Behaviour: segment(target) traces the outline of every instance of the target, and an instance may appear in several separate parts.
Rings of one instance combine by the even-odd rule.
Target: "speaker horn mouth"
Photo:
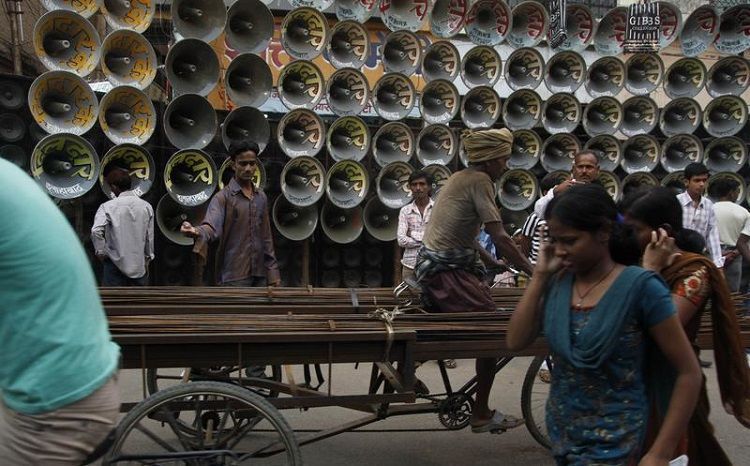
[[[451,38],[457,34],[464,28],[466,17],[468,13],[469,2],[462,0],[436,0],[430,13],[430,29],[433,35],[443,39]]]
[[[666,175],[666,176],[662,178],[661,183],[662,187],[670,188],[676,195],[680,194],[684,192],[686,188],[685,187],[686,182],[683,171],[676,171]]]
[[[107,79],[113,86],[128,85],[143,90],[152,83],[156,75],[157,67],[155,51],[149,42],[141,34],[125,29],[120,29],[112,32],[106,36],[102,45],[102,54],[101,67]]]
[[[234,58],[229,65],[225,73],[226,91],[233,103],[239,106],[247,106],[259,108],[266,102],[270,95],[273,84],[273,79],[271,71],[267,63],[258,56],[252,53],[243,53]]]
[[[73,73],[62,71],[49,71],[36,78],[29,89],[28,100],[31,113],[37,124],[49,134],[66,133],[77,135],[84,134],[93,127],[96,122],[99,110],[97,98],[87,83],[81,78]]]
[[[421,61],[422,53],[421,43],[415,33],[404,30],[392,32],[386,37],[381,49],[381,61],[386,72],[401,73],[407,75],[413,74],[417,69]]]
[[[600,171],[599,175],[597,179],[599,183],[603,186],[614,202],[619,202],[622,196],[622,189],[621,184],[619,178],[615,174],[610,171]]]
[[[702,5],[695,9],[690,15],[686,21],[680,34],[680,44],[683,54],[687,57],[695,57],[706,51],[709,47],[716,39],[719,33],[719,16],[713,5]]]
[[[682,58],[669,67],[667,71],[664,87],[665,91],[670,98],[674,99],[682,97],[693,97],[697,95],[704,86],[706,82],[706,68],[700,60],[692,58]]]
[[[678,35],[682,30],[682,15],[680,9],[675,5],[665,1],[659,1],[659,8],[660,27],[659,32],[659,48],[664,49],[674,42]]]
[[[583,119],[583,125],[588,135],[592,137],[605,134],[612,135],[618,131],[623,121],[623,114],[622,107],[618,101],[612,97],[598,97],[588,104],[584,112]]]
[[[534,91],[525,89],[512,92],[506,100],[502,110],[503,120],[510,130],[531,129],[539,122],[542,116],[542,101],[538,94]]]
[[[748,158],[748,152],[747,147],[742,139],[732,136],[727,137],[714,138],[708,145],[705,150],[705,158],[704,162],[707,168],[713,172],[737,172],[744,166]]]
[[[650,53],[635,53],[626,61],[626,73],[625,86],[628,91],[635,95],[642,95],[651,93],[658,87],[664,74],[664,66],[662,61],[656,54]]]
[[[466,20],[465,31],[472,43],[483,46],[494,46],[500,44],[506,37],[512,28],[512,23],[513,17],[510,9],[504,1],[500,0],[477,0],[471,7],[467,15]]]
[[[30,161],[32,175],[47,193],[53,197],[60,199],[74,199],[82,196],[91,190],[96,183],[100,168],[99,157],[91,144],[79,136],[71,134],[58,133],[46,137],[37,144],[32,153]]]
[[[465,95],[461,108],[461,118],[464,124],[470,129],[483,128],[490,128],[496,123],[500,116],[501,110],[501,101],[495,90],[488,86],[480,86],[472,89]]]
[[[721,14],[720,19],[719,35],[716,37],[715,46],[718,51],[725,54],[735,55],[740,54],[750,47],[750,38],[743,32],[750,28],[750,8],[746,5],[738,5],[727,9]]]
[[[334,160],[338,161],[343,160],[350,160],[361,161],[369,151],[371,139],[369,128],[359,117],[352,116],[338,118],[331,126],[328,131],[326,142],[328,151]]]
[[[194,240],[186,236],[180,232],[180,228],[183,222],[187,222],[194,224],[199,223],[202,218],[202,209],[198,207],[191,208],[179,204],[172,199],[169,194],[165,194],[160,200],[156,209],[156,222],[159,229],[164,236],[173,243],[183,246],[189,246],[194,244]]]
[[[702,114],[699,104],[694,100],[690,98],[679,98],[671,101],[666,105],[661,113],[659,122],[662,133],[667,136],[673,136],[679,134],[692,134],[700,125]]]
[[[588,140],[584,146],[584,150],[590,150],[595,152],[599,161],[600,170],[604,171],[613,172],[616,168],[620,166],[622,155],[621,145],[618,139],[611,135],[604,134],[595,136]]]
[[[534,1],[522,1],[512,9],[512,28],[506,39],[509,44],[515,48],[528,47],[535,47],[547,36],[549,25],[549,15],[545,7]]]
[[[364,222],[365,228],[370,235],[381,241],[392,241],[396,239],[397,235],[399,210],[391,208],[382,203],[378,197],[373,197],[367,203],[364,209]]]
[[[651,135],[642,134],[627,139],[623,144],[623,157],[621,165],[625,172],[631,174],[637,172],[650,172],[654,170],[659,162],[659,158],[660,150],[658,141]]]
[[[422,73],[427,81],[431,81],[439,79],[444,79],[452,82],[459,75],[461,58],[457,49],[450,41],[438,41],[430,45],[425,52],[422,61]]]
[[[101,48],[101,40],[94,26],[83,17],[71,11],[58,10],[45,13],[34,25],[33,40],[34,47],[37,57],[47,69],[71,72],[79,76],[84,77],[91,73],[99,63]]]
[[[512,53],[507,60],[504,73],[506,82],[512,90],[525,89],[536,89],[543,80],[545,68],[544,61],[540,53],[536,50],[532,48],[520,48]]]
[[[450,81],[444,80],[436,80],[427,84],[423,89],[420,101],[420,110],[422,117],[427,123],[434,124],[447,124],[458,113],[460,97],[456,88]]]
[[[380,167],[384,167],[393,162],[408,162],[413,153],[415,144],[415,138],[410,128],[401,122],[390,122],[380,127],[374,136],[372,145],[373,149],[373,156]]]
[[[370,49],[370,40],[367,32],[362,25],[354,21],[344,21],[336,24],[332,30],[331,34],[331,38],[326,47],[330,62],[336,68],[351,68],[358,69],[365,65],[369,57]]]
[[[278,196],[274,203],[272,214],[274,224],[281,235],[290,240],[295,241],[301,241],[307,239],[313,234],[318,223],[318,210],[315,205],[303,206],[295,205],[291,203],[283,196]]]
[[[746,194],[746,187],[744,178],[733,172],[720,172],[712,175],[708,180],[706,184],[706,192],[711,199],[715,202],[719,201],[718,197],[714,195],[714,191],[713,186],[717,181],[727,179],[733,180],[739,184],[739,192],[734,202],[738,204],[745,200]]]
[[[570,171],[572,167],[575,155],[580,152],[581,146],[580,142],[577,137],[572,134],[560,133],[548,137],[544,142],[541,158],[542,165],[547,172],[552,172],[560,170]]]
[[[295,60],[285,65],[280,73],[278,90],[281,101],[288,109],[293,110],[297,108],[302,108],[313,109],[324,95],[324,80],[323,75],[319,68],[312,62],[305,60]]]
[[[381,202],[386,206],[393,209],[399,209],[412,201],[412,194],[408,185],[408,180],[414,170],[412,166],[405,162],[393,162],[383,167],[376,180],[376,185],[377,195]]]
[[[270,126],[264,114],[256,108],[244,106],[233,109],[226,117],[222,125],[222,142],[228,150],[232,143],[244,140],[251,140],[257,143],[261,154],[267,146],[271,136]]]
[[[388,2],[381,2],[380,7],[381,18],[385,26],[392,31],[396,31],[405,30],[409,32],[415,32],[421,29],[423,23],[426,18],[430,5],[422,0],[391,0]]]
[[[628,98],[622,105],[623,111],[623,122],[620,129],[624,135],[629,137],[637,135],[650,133],[656,126],[659,119],[658,108],[656,104],[652,99],[642,96]]]
[[[700,162],[703,160],[703,146],[700,140],[695,136],[688,134],[678,134],[667,139],[662,146],[661,155],[661,165],[666,171],[670,173],[684,170],[689,163]]]
[[[614,97],[623,89],[625,82],[625,63],[614,57],[603,57],[594,62],[588,70],[585,82],[585,88],[593,98],[605,96]]]
[[[423,171],[432,177],[432,198],[436,200],[441,188],[445,185],[451,175],[451,170],[447,166],[439,164],[432,164],[424,167]]]
[[[282,171],[281,178],[281,189],[284,196],[290,203],[296,206],[304,207],[312,205],[322,198],[324,194],[325,176],[325,171],[321,163],[316,159],[312,157],[300,156],[289,161]]]
[[[199,150],[189,149],[179,151],[172,155],[167,162],[163,176],[167,192],[178,204],[190,207],[198,206],[208,201],[216,188],[218,183],[215,163],[209,155]]]
[[[339,244],[347,244],[356,240],[361,234],[364,228],[362,217],[362,207],[357,207],[348,209],[344,209],[329,203],[325,203],[321,209],[320,220],[322,228],[326,236],[332,241]]]
[[[121,144],[112,148],[106,153],[101,162],[101,168],[99,176],[99,183],[102,190],[108,199],[112,199],[115,197],[105,179],[106,167],[113,166],[123,170],[127,170],[131,178],[132,190],[137,196],[141,197],[148,193],[155,179],[155,165],[153,159],[148,151],[139,145],[133,144]]]
[[[741,98],[736,96],[722,96],[712,100],[706,107],[703,116],[703,126],[709,134],[716,137],[731,136],[735,135],[745,126],[748,116],[747,106]]]
[[[747,89],[750,84],[750,65],[745,58],[731,56],[721,59],[712,66],[709,72],[709,78],[706,87],[709,94],[713,97],[719,97],[725,95],[731,95],[740,96]]]
[[[581,52],[592,42],[595,34],[596,25],[593,14],[590,9],[582,5],[574,4],[567,4],[565,12],[566,38],[558,49],[565,51]]]
[[[173,0],[171,9],[173,25],[178,35],[184,38],[199,39],[209,43],[215,39],[224,31],[227,19],[227,10],[223,0]]]
[[[547,63],[544,79],[545,83],[550,91],[554,93],[566,92],[573,93],[582,85],[586,76],[586,65],[584,60],[578,53],[570,51],[557,52]]]
[[[598,54],[604,56],[615,56],[621,54],[624,50],[624,45],[626,34],[628,11],[627,7],[615,7],[608,11],[599,23],[593,40],[595,49]]]
[[[350,20],[359,23],[364,23],[373,15],[378,4],[378,2],[374,0],[334,0],[335,9],[335,13],[339,21],[346,21]]]
[[[629,174],[622,179],[622,189],[623,197],[627,198],[630,193],[635,191],[644,187],[658,187],[659,183],[658,179],[652,173],[642,171],[638,172],[629,172]]]
[[[282,23],[281,34],[281,44],[285,51],[293,58],[303,60],[312,60],[321,54],[328,38],[328,23],[324,16],[318,11],[312,8],[302,7],[290,11],[285,17]]]
[[[456,136],[450,128],[441,124],[431,124],[423,129],[419,134],[417,138],[417,159],[425,166],[435,164],[446,165],[454,158],[457,147],[457,140]]]
[[[535,175],[528,170],[518,169],[511,169],[503,174],[496,184],[497,195],[500,203],[503,207],[515,211],[524,210],[532,206],[539,194],[539,185]]]
[[[564,133],[572,132],[579,124],[582,116],[580,103],[572,94],[566,93],[558,93],[553,95],[545,102],[542,119],[544,128],[551,134]]]
[[[156,128],[156,111],[150,99],[141,91],[135,88],[127,86],[119,86],[109,91],[101,101],[100,106],[99,123],[106,137],[115,144],[130,144],[143,145],[149,140]]]
[[[133,1],[129,0],[104,0],[101,5],[101,10],[104,15],[107,22],[113,30],[126,29],[135,31],[137,33],[143,33],[150,25],[154,17],[156,2],[152,0]]]
[[[329,170],[326,176],[326,193],[329,201],[338,207],[349,209],[359,206],[363,201],[369,189],[369,180],[366,169],[359,162],[352,160],[343,160],[334,164]]]
[[[208,100],[203,97],[192,94],[184,94],[174,99],[168,106],[165,112],[163,125],[166,136],[175,147],[182,149],[201,149],[207,146],[212,140],[218,127],[216,112]]]
[[[471,88],[484,85],[492,87],[496,84],[500,77],[501,67],[501,61],[499,55],[492,47],[482,46],[476,46],[468,51],[461,62],[461,77],[467,87]]]
[[[542,149],[542,142],[541,138],[536,132],[529,130],[517,130],[514,134],[511,156],[507,163],[508,168],[513,169],[521,169],[530,170],[536,165],[540,157]]]
[[[398,73],[387,73],[381,77],[375,85],[373,92],[374,100],[374,107],[379,116],[387,120],[399,120],[406,117],[410,114],[415,103],[415,88],[411,81],[405,75]]]

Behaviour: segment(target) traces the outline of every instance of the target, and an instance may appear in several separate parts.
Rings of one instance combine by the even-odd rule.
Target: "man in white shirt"
[[[709,172],[706,166],[701,163],[692,163],[687,165],[684,172],[686,191],[676,196],[683,209],[683,227],[697,231],[705,240],[707,249],[711,259],[718,268],[722,268],[724,264],[724,259],[722,255],[717,224],[712,201],[703,195],[709,176]]]
[[[724,178],[716,181],[712,186],[712,195],[719,200],[714,205],[714,212],[716,216],[722,253],[724,258],[724,273],[731,292],[739,292],[742,271],[742,264],[743,260],[750,262],[750,245],[748,241],[750,237],[750,212],[734,202],[739,193],[739,183],[732,179]]]
[[[419,248],[421,248],[425,229],[429,220],[434,201],[430,198],[432,183],[430,175],[421,171],[416,171],[408,178],[408,186],[412,193],[413,202],[400,209],[397,233],[397,244],[404,249],[402,260],[402,280],[413,279]]]
[[[544,219],[545,211],[547,206],[555,196],[560,194],[575,184],[584,184],[594,182],[599,177],[599,159],[594,151],[588,150],[583,150],[575,156],[573,165],[571,171],[571,178],[564,181],[548,191],[545,195],[536,201],[533,213],[540,219]]]

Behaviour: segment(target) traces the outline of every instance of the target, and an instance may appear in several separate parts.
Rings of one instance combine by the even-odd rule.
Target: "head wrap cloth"
[[[512,148],[513,138],[512,132],[506,128],[500,129],[488,129],[472,131],[468,129],[462,133],[462,137],[467,156],[469,163],[482,163],[497,158],[510,156]]]

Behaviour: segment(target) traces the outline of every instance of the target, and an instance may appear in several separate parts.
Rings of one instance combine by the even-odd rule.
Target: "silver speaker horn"
[[[659,181],[653,173],[641,171],[642,172],[634,172],[627,175],[623,178],[621,183],[623,196],[627,197],[632,192],[648,187],[659,187]]]
[[[500,56],[494,48],[486,46],[477,46],[469,50],[465,55],[461,64],[461,77],[466,86],[470,88],[484,85],[492,87],[499,79],[501,74],[502,68]]]
[[[660,129],[665,136],[671,136],[679,134],[692,134],[699,126],[701,122],[702,112],[697,101],[686,97],[672,100],[666,105],[661,113],[659,120]]]
[[[706,87],[709,94],[713,97],[718,97],[724,95],[731,95],[740,96],[750,85],[750,64],[745,58],[734,56],[725,57],[715,63],[711,68],[708,74],[708,80]]]
[[[695,57],[706,51],[716,39],[719,33],[720,19],[718,13],[713,5],[702,5],[695,9],[686,20],[680,35],[680,45],[684,56],[689,57]]]
[[[325,126],[321,118],[315,113],[306,109],[298,109],[290,112],[283,116],[278,125],[277,130],[277,138],[279,145],[284,153],[291,158],[302,156],[314,156],[318,154],[324,145],[325,135]]]
[[[437,37],[444,39],[451,38],[460,32],[464,28],[465,22],[469,7],[469,0],[436,0],[429,14],[430,31]]]
[[[325,235],[334,242],[340,244],[347,244],[356,240],[361,234],[364,228],[362,217],[363,213],[363,209],[359,207],[348,209],[344,209],[329,203],[325,203],[321,209],[320,220],[321,226]]]
[[[157,60],[155,51],[148,40],[141,34],[124,29],[114,31],[106,36],[102,45],[102,51],[101,68],[107,79],[113,86],[128,85],[143,90],[153,82],[157,71]]]
[[[338,207],[348,209],[358,206],[363,202],[369,189],[369,177],[366,168],[359,162],[352,160],[343,160],[334,164],[329,170],[326,177],[326,193],[329,201]]]
[[[687,165],[694,162],[701,162],[703,159],[703,146],[700,140],[692,134],[679,134],[668,138],[662,145],[661,158],[661,165],[668,173],[684,170]]]
[[[454,132],[447,126],[440,124],[432,124],[422,129],[417,138],[416,157],[425,166],[435,164],[442,165],[446,165],[452,160],[456,153],[458,146],[457,138]]]
[[[171,143],[176,147],[182,149],[201,149],[205,147],[212,141],[218,127],[217,115],[210,102],[203,97],[192,94],[185,94],[174,99],[168,106],[164,114],[164,132]]]
[[[565,93],[558,93],[553,95],[545,101],[542,116],[542,123],[544,127],[550,134],[565,133],[571,133],[578,125],[581,121],[582,116],[582,112],[580,103],[573,94]]]
[[[137,196],[141,197],[149,191],[153,184],[155,177],[155,171],[156,167],[150,153],[144,148],[139,145],[133,144],[121,144],[110,149],[101,160],[101,168],[99,178],[99,183],[104,194],[111,200],[115,197],[105,179],[105,173],[109,172],[109,167],[114,167],[128,172],[131,178],[132,190]]]
[[[165,68],[167,77],[175,92],[181,94],[196,94],[204,96],[208,95],[219,82],[219,60],[213,48],[207,43],[198,39],[183,39],[170,48],[165,61]]]
[[[278,196],[274,203],[272,212],[273,222],[276,228],[282,236],[293,241],[301,241],[310,237],[313,233],[318,223],[318,210],[316,206],[312,205],[304,207],[292,204],[283,196]]]
[[[378,6],[377,0],[334,0],[336,18],[340,21],[346,21],[350,20],[359,23],[366,23],[369,18],[374,14]]]
[[[376,112],[383,118],[387,120],[399,120],[404,118],[410,114],[415,102],[415,89],[411,80],[402,74],[396,73],[387,73],[380,78],[376,83],[372,93],[373,103]]]
[[[160,200],[157,206],[155,214],[157,226],[163,235],[170,241],[182,246],[189,246],[194,244],[194,239],[186,236],[180,231],[183,222],[188,222],[193,225],[198,224],[203,220],[203,209],[199,207],[187,207],[178,203],[171,198],[169,194],[165,194]]]
[[[334,160],[338,161],[345,160],[350,160],[361,161],[369,152],[371,140],[369,128],[363,120],[355,116],[345,116],[337,119],[329,128],[326,139],[326,144],[328,152]]]
[[[622,154],[622,148],[619,140],[614,136],[606,134],[602,134],[589,139],[584,146],[584,150],[588,150],[592,151],[596,154],[599,161],[599,166],[600,170],[612,172],[620,165]]]
[[[86,82],[81,78],[73,73],[62,71],[49,71],[36,78],[30,87],[28,95],[28,103],[31,114],[38,125],[49,134],[68,133],[79,135],[83,134],[93,127],[96,122],[98,113],[98,102],[94,93]]]
[[[60,199],[74,199],[82,196],[92,189],[96,184],[100,168],[99,158],[91,144],[81,137],[72,134],[58,133],[47,136],[38,143],[32,152],[30,162],[32,175],[46,192],[52,197]]]
[[[621,164],[626,173],[645,172],[651,172],[656,168],[659,162],[660,148],[659,144],[655,137],[645,134],[631,137],[623,142],[623,156]]]
[[[33,44],[36,55],[44,66],[50,70],[68,71],[82,77],[86,76],[94,70],[99,62],[101,50],[101,40],[95,28],[88,20],[76,13],[69,11],[59,10],[46,13],[35,24],[33,34]]]
[[[705,108],[703,116],[703,126],[710,135],[717,137],[732,136],[738,133],[746,124],[748,117],[748,111],[746,103],[740,97],[727,95],[716,98],[710,101]]]
[[[615,174],[610,171],[600,171],[597,180],[601,186],[605,189],[610,196],[615,202],[619,202],[622,196],[622,186],[619,178]]]
[[[171,15],[172,23],[176,32],[183,38],[189,38],[202,40],[206,42],[214,41],[224,30],[227,19],[227,10],[223,0],[173,0],[171,6]]]
[[[558,49],[568,51],[581,52],[591,44],[595,35],[596,25],[595,19],[590,9],[584,5],[576,4],[567,4],[565,12],[566,38]]]
[[[536,165],[540,158],[542,150],[542,139],[537,133],[531,130],[518,130],[513,132],[513,142],[511,155],[507,163],[507,167],[511,169],[521,169],[530,170]]]
[[[635,95],[641,95],[648,94],[656,90],[656,89],[661,82],[664,74],[664,66],[662,61],[657,54],[651,53],[634,53],[626,62],[626,73],[625,86],[628,91]]]
[[[401,73],[407,75],[414,74],[421,62],[422,50],[421,44],[419,39],[414,33],[407,31],[397,31],[389,33],[381,47],[381,59],[386,72]]]
[[[734,55],[739,54],[750,48],[750,37],[746,32],[750,27],[750,5],[744,4],[731,7],[723,12],[720,17],[719,35],[717,36],[714,44],[717,50],[722,53]]]
[[[621,54],[624,50],[624,46],[626,34],[626,29],[628,17],[628,9],[625,7],[616,7],[609,10],[602,18],[599,23],[593,40],[595,49],[598,54],[604,56],[615,56]]]
[[[552,172],[560,170],[569,171],[571,170],[576,154],[581,151],[581,143],[575,135],[566,133],[559,133],[551,136],[546,139],[542,148],[541,163],[544,169],[548,172]]]
[[[445,185],[452,172],[447,166],[438,164],[424,166],[423,171],[429,175],[432,179],[432,198],[436,200],[441,188]]]
[[[501,101],[494,89],[488,86],[479,86],[473,88],[465,95],[461,105],[461,118],[463,123],[470,129],[483,128],[490,128],[496,123],[500,116],[501,110]]]
[[[100,8],[103,0],[40,0],[45,9],[49,11],[62,10],[74,12],[86,18],[88,18],[95,14]]]
[[[380,167],[384,167],[394,162],[408,162],[414,152],[415,140],[413,133],[408,126],[400,122],[389,122],[379,128],[373,138],[373,156],[375,160]]]
[[[583,114],[583,125],[586,132],[589,136],[608,135],[613,135],[618,131],[623,121],[623,110],[621,105],[615,98],[604,96],[592,100],[586,107]]]
[[[329,8],[334,2],[334,0],[289,0],[289,3],[293,8],[308,7],[312,8],[316,10],[323,11]]]
[[[321,12],[312,8],[303,7],[292,10],[285,16],[281,26],[281,45],[290,56],[296,59],[311,60],[322,53],[328,39],[328,22]]]
[[[324,196],[325,182],[325,171],[322,164],[315,157],[300,156],[289,161],[285,166],[281,174],[281,189],[284,196],[292,205],[303,207],[309,206],[314,204]]]
[[[121,86],[111,89],[100,101],[99,124],[106,137],[115,144],[127,144],[144,145],[149,139],[156,128],[157,122],[156,111],[152,102],[144,92],[129,86]]]
[[[477,0],[471,6],[466,18],[465,31],[471,41],[475,44],[485,46],[493,46],[501,43],[512,29],[512,13],[510,9],[503,0]]]
[[[705,159],[702,161],[711,172],[737,172],[746,164],[748,157],[748,152],[747,145],[739,138],[732,136],[713,139],[708,145],[705,150]]]
[[[299,108],[306,108],[312,110],[324,95],[324,80],[322,72],[313,62],[305,60],[294,60],[285,65],[281,71],[278,80],[278,89],[280,100],[288,109],[293,110]]]
[[[405,30],[411,32],[415,32],[420,30],[426,18],[430,5],[427,0],[381,0],[380,7],[381,18],[385,26],[392,31],[396,31]]]
[[[700,60],[695,58],[682,58],[671,65],[667,71],[664,85],[664,89],[667,95],[672,99],[683,97],[695,97],[700,91],[706,83],[706,68]]]
[[[604,57],[597,60],[589,67],[585,84],[586,89],[593,98],[605,96],[615,97],[623,89],[625,82],[625,64],[617,58],[613,57]]]
[[[360,71],[353,68],[342,68],[333,73],[327,83],[327,89],[326,91],[328,104],[333,113],[339,116],[350,116],[357,115],[363,111],[368,104],[370,99],[370,95],[369,84],[364,74]]]
[[[515,6],[512,10],[512,28],[507,37],[507,41],[513,48],[532,47],[537,46],[547,35],[550,19],[546,8],[540,2],[532,1],[522,1]]]
[[[684,192],[686,187],[686,182],[683,171],[677,171],[668,174],[662,178],[661,183],[662,187],[670,188],[674,193],[676,195],[680,194]]]
[[[745,200],[746,194],[746,187],[744,178],[737,173],[729,172],[719,172],[721,173],[716,173],[709,177],[706,184],[706,191],[709,197],[713,199],[715,203],[719,200],[713,195],[714,191],[714,185],[717,181],[729,179],[736,182],[739,186],[739,192],[734,202],[738,204]]]
[[[502,111],[502,115],[504,123],[510,130],[531,129],[539,122],[542,116],[542,101],[539,95],[535,91],[527,89],[522,89],[513,92],[509,95],[504,104]]]
[[[575,52],[569,51],[556,53],[547,63],[544,78],[545,83],[548,89],[553,93],[560,92],[566,92],[573,93],[582,85],[586,76],[586,63],[582,56]]]
[[[512,53],[507,60],[504,72],[505,81],[512,90],[525,89],[536,89],[544,78],[545,64],[540,52],[533,48],[519,48]]]
[[[421,114],[426,123],[433,124],[447,124],[458,113],[460,100],[460,96],[457,89],[450,81],[440,79],[429,82],[423,88],[419,104]]]
[[[412,166],[405,162],[392,162],[382,168],[377,177],[376,182],[377,195],[381,202],[386,206],[393,209],[399,209],[412,201],[412,194],[409,188],[408,180],[414,170]]]
[[[362,68],[369,58],[370,50],[370,39],[367,31],[362,24],[352,21],[343,21],[338,23],[332,28],[330,41],[326,44],[326,50],[330,63],[336,68],[346,68],[348,67],[357,69]]]
[[[24,170],[28,170],[29,158],[25,149],[17,145],[9,144],[0,146],[0,158],[7,160]]]
[[[215,163],[209,155],[200,150],[186,149],[174,153],[167,161],[163,177],[167,192],[175,201],[181,205],[192,207],[200,205],[208,201],[216,189],[218,182],[218,175]]]
[[[679,7],[671,2],[663,1],[658,1],[660,24],[659,45],[659,49],[663,49],[672,44],[682,30],[682,15]]]
[[[218,190],[221,190],[231,182],[231,179],[235,177],[235,173],[234,166],[230,157],[226,157],[218,171]],[[266,190],[267,176],[264,165],[261,163],[257,163],[255,171],[253,172],[252,181],[255,188],[259,190]]]
[[[439,79],[444,79],[452,82],[458,76],[460,69],[461,57],[456,47],[450,41],[437,41],[430,45],[426,50],[422,60],[422,74],[427,81]]]
[[[657,105],[651,98],[643,96],[636,96],[628,99],[622,104],[624,118],[620,130],[625,136],[629,137],[641,134],[648,134],[655,128],[659,121],[659,109]]]
[[[225,30],[225,41],[230,48],[240,53],[257,53],[267,48],[273,35],[274,29],[274,16],[264,3],[258,0],[237,0],[230,7],[227,13],[227,22]]]
[[[121,29],[127,29],[139,33],[143,33],[150,25],[154,17],[156,4],[155,0],[140,0],[136,1],[124,0],[103,0],[101,7],[101,11],[104,15],[105,19],[112,29],[116,30]]]
[[[532,172],[522,169],[512,169],[505,172],[496,183],[497,196],[502,207],[514,211],[524,210],[532,206],[539,195],[539,184],[537,178]]]
[[[380,241],[392,241],[396,239],[398,226],[399,211],[383,204],[378,197],[372,197],[365,206],[364,211],[364,222],[365,228],[369,234]]]
[[[264,151],[270,140],[271,133],[270,126],[266,117],[263,113],[256,108],[252,107],[236,107],[226,117],[221,127],[222,142],[227,150],[232,144],[247,140],[253,141],[258,144],[261,153]]]
[[[233,103],[239,106],[249,106],[259,108],[266,102],[270,95],[273,85],[273,79],[271,71],[267,63],[257,55],[250,53],[243,53],[233,59],[226,70],[224,79],[227,93]]]

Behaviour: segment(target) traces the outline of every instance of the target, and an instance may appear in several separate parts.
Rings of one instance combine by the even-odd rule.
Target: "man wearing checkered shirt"
[[[684,175],[686,182],[686,190],[677,196],[683,210],[683,227],[698,231],[706,242],[706,248],[710,257],[718,268],[722,268],[724,264],[724,259],[722,255],[718,229],[712,201],[703,195],[709,176],[709,172],[706,166],[701,163],[691,163],[684,169]]]

